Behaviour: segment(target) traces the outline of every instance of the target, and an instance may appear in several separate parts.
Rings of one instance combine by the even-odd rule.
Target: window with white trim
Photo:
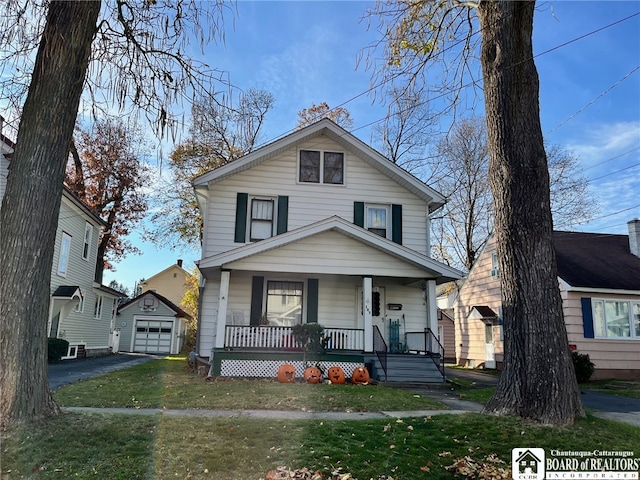
[[[274,233],[275,207],[275,202],[273,198],[257,198],[251,198],[249,222],[250,241],[257,241],[272,237]]]
[[[491,276],[494,278],[498,278],[500,276],[499,267],[498,257],[497,253],[493,252],[491,256],[492,264],[491,272]]]
[[[600,338],[636,338],[640,339],[640,301],[633,301],[601,299],[592,299],[593,324],[595,337]]]
[[[83,246],[82,257],[84,260],[88,260],[89,256],[93,229],[92,225],[86,221],[85,225],[84,242]]]
[[[299,182],[306,183],[310,183],[344,185],[344,153],[340,152],[309,150],[300,150],[299,155]]]
[[[79,301],[75,308],[74,307],[74,312],[79,313],[83,313],[84,311],[84,295],[82,289],[80,289],[80,296]]]
[[[103,296],[101,295],[97,295],[96,298],[94,308],[94,318],[96,319],[100,319],[102,314],[103,300]]]
[[[66,277],[69,259],[71,245],[71,241],[72,237],[64,231],[62,234],[59,259],[57,273],[60,276]]]
[[[365,228],[381,237],[388,238],[391,231],[390,220],[391,222],[390,205],[385,205],[367,204],[365,207]]]
[[[302,315],[303,282],[281,281],[267,281],[266,308],[266,312],[269,325],[282,326],[291,326],[302,323]]]

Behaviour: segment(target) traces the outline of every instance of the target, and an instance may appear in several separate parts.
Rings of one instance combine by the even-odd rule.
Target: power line
[[[635,151],[640,150],[640,147],[637,147],[618,155],[590,166],[586,168],[583,168],[583,172],[594,168],[627,155]]]

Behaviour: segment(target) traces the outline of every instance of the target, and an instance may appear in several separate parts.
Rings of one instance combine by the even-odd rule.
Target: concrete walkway
[[[285,420],[330,420],[337,421],[370,420],[391,419],[417,417],[426,417],[440,415],[457,415],[467,413],[473,410],[428,410],[404,411],[356,412],[316,412],[294,411],[262,410],[224,410],[194,409],[182,410],[166,409],[104,408],[80,407],[62,407],[62,411],[78,413],[99,413],[133,415],[155,415],[160,414],[164,416],[175,417],[222,418],[233,418]]]

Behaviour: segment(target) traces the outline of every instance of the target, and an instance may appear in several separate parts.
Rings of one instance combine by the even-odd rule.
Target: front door
[[[484,333],[485,341],[485,368],[496,369],[495,352],[493,337],[493,325],[489,323],[485,323],[485,335]]]

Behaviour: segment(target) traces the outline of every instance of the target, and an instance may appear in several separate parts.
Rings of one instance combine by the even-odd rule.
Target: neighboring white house
[[[64,359],[105,354],[110,353],[112,345],[112,333],[119,292],[94,281],[96,266],[98,241],[101,230],[106,225],[100,217],[64,186],[60,209],[51,274],[51,296],[47,332],[50,337],[66,339],[69,343],[69,349]],[[0,140],[0,202],[4,195],[10,158],[15,144],[2,135]]]
[[[640,219],[628,222],[629,235],[554,231],[554,243],[557,263],[559,286],[563,304],[563,311],[570,348],[589,355],[595,366],[594,379],[609,378],[640,378]],[[502,368],[504,347],[501,314],[501,288],[495,237],[491,237],[472,268],[466,281],[460,291],[455,309],[456,320],[457,364],[472,367]]]
[[[202,258],[198,264],[201,274],[201,309],[196,350],[199,356],[212,360],[213,375],[275,376],[276,368],[286,360],[300,368],[291,335],[294,324],[317,322],[326,328],[329,349],[335,357],[325,358],[326,362],[342,363],[348,368],[360,363],[387,362],[387,354],[414,352],[437,354],[436,285],[462,276],[460,272],[430,258],[430,215],[445,203],[444,197],[326,118],[195,179],[193,183],[204,223]]]

